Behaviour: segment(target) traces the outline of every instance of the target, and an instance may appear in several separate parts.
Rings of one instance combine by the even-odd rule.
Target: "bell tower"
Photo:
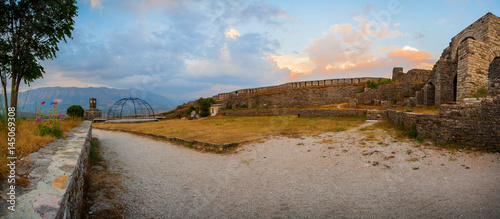
[[[89,101],[90,109],[96,109],[96,98],[90,98]]]

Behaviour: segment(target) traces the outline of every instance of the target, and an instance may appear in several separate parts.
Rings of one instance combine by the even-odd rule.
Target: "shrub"
[[[200,114],[201,117],[206,117],[211,115],[210,112],[206,111],[202,111]]]
[[[67,110],[67,114],[72,117],[83,117],[84,113],[84,110],[82,106],[78,105],[74,105],[70,106]]]
[[[378,81],[374,82],[370,81],[367,81],[367,87],[372,89],[376,89],[379,85],[386,84],[391,84],[392,82],[392,80],[390,79],[383,80],[380,78],[379,77]]]
[[[192,111],[196,111],[195,107],[194,106],[190,106],[186,111],[186,114],[189,114],[187,115],[191,114]]]
[[[244,104],[239,107],[241,108],[247,108],[246,104]]]
[[[210,107],[213,102],[213,100],[212,98],[208,98],[204,99],[205,98],[201,98],[197,100],[198,105],[199,103],[200,111],[200,115],[201,117],[205,117],[210,115]]]
[[[411,126],[409,133],[409,137],[413,138],[417,138],[417,134],[416,125],[414,122]]]

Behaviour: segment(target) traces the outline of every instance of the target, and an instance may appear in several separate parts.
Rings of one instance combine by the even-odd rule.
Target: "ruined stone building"
[[[480,89],[494,89],[495,83],[488,85],[488,73],[489,67],[495,58],[500,57],[500,18],[490,12],[485,15],[453,37],[447,48],[443,52],[440,58],[436,63],[433,69],[433,73],[426,83],[426,89],[430,96],[433,93],[435,104],[437,105],[459,101],[474,94]]]

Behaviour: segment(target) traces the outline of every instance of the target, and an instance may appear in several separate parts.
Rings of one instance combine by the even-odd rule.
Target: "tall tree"
[[[8,81],[10,78],[11,88],[10,107],[15,107],[17,112],[18,93],[21,81],[29,85],[37,79],[43,77],[44,69],[40,62],[47,59],[54,59],[58,50],[58,43],[62,40],[67,43],[66,37],[72,38],[71,32],[75,23],[74,19],[77,15],[77,11],[76,0],[0,0],[0,70],[2,86],[4,91],[5,105],[6,109],[9,107],[7,97],[7,91]]]

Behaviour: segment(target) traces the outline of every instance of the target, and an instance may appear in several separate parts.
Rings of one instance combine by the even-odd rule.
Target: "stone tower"
[[[96,109],[96,98],[90,98],[89,101],[89,106],[90,104],[89,108],[92,109]]]

